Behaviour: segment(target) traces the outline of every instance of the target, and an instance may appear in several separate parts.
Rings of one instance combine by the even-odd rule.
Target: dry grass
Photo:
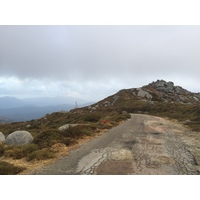
[[[56,157],[60,156],[60,150],[55,150],[54,147],[58,144],[63,145],[66,147],[76,146],[80,140],[85,140],[85,138],[93,138],[104,130],[111,128],[119,123],[120,121],[125,120],[131,116],[128,114],[123,114],[116,112],[107,112],[85,113],[63,113],[59,112],[48,115],[40,119],[26,122],[16,123],[1,125],[0,130],[2,132],[7,136],[7,135],[16,130],[27,130],[33,135],[34,139],[32,144],[23,145],[19,146],[9,146],[4,144],[0,144],[0,160],[3,162],[7,161],[13,165],[17,165],[21,166],[21,170],[25,169],[25,166],[29,168],[31,167],[28,163],[40,162],[43,163],[43,160],[51,160]],[[72,123],[79,124],[78,126],[70,127],[66,130],[60,131],[57,129],[61,126],[68,123]],[[108,123],[101,123],[106,120]]]
[[[0,161],[0,174],[3,175],[14,175],[19,173],[24,170],[25,170],[25,168],[19,167],[4,161]]]

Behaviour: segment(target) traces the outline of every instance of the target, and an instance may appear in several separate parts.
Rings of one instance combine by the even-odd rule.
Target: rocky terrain
[[[151,83],[147,85],[140,88],[136,88],[126,89],[121,90],[115,94],[106,98],[105,99],[90,106],[83,108],[79,110],[73,110],[76,111],[82,112],[88,109],[91,113],[92,112],[106,108],[107,109],[117,108],[119,109],[124,107],[125,108],[127,103],[133,106],[135,106],[136,101],[137,102],[141,102],[150,104],[159,103],[176,103],[185,104],[198,105],[200,102],[200,93],[193,93],[179,86],[175,86],[173,82],[167,82],[163,80],[158,80],[156,81]]]
[[[119,112],[136,113],[141,113],[154,115],[164,117],[168,117],[172,119],[176,119],[190,126],[194,131],[200,131],[200,93],[193,93],[185,89],[180,86],[175,86],[173,82],[167,82],[163,80],[158,80],[151,83],[140,88],[123,89],[116,93],[94,104],[78,109],[71,110],[70,112],[75,113],[89,113],[115,111]]]
[[[140,88],[123,89],[116,93],[92,105],[74,109],[67,112],[56,112],[51,114],[47,114],[41,118],[29,121],[4,124],[0,124],[1,139],[0,144],[0,173],[5,174],[17,174],[26,169],[29,170],[33,167],[48,160],[56,159],[60,156],[68,153],[67,149],[73,148],[83,140],[91,139],[104,132],[116,126],[130,118],[130,113],[139,114],[147,114],[152,116],[163,117],[166,119],[175,120],[185,126],[189,130],[182,133],[179,137],[183,134],[183,138],[187,144],[187,150],[191,152],[194,157],[199,158],[198,146],[200,127],[200,94],[190,92],[179,86],[175,86],[173,82],[167,82],[163,80],[158,80]],[[182,145],[182,142],[167,130],[164,138],[166,151],[170,152],[168,143],[176,143]],[[21,141],[18,134],[20,130],[20,135],[26,134],[29,139]],[[12,143],[8,142],[11,135]],[[17,168],[12,164],[19,166]],[[189,135],[184,133],[191,133]],[[170,138],[174,139],[172,142]],[[27,140],[31,142],[26,143]],[[173,147],[174,149],[180,147]]]

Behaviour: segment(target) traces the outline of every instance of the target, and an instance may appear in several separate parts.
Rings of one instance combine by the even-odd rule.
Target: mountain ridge
[[[21,99],[14,97],[10,96],[6,96],[4,97],[0,97],[0,123],[9,123],[13,122],[26,121],[40,118],[50,113],[62,111],[62,110],[67,111],[71,110],[71,109],[75,108],[76,104],[75,105],[76,100],[78,101],[78,106],[85,106],[90,104],[92,104],[80,99],[66,98],[68,97],[45,97],[31,98]]]
[[[194,93],[189,91],[185,89],[180,86],[175,86],[173,82],[169,81],[169,82],[162,80],[157,80],[138,88],[132,88],[119,90],[118,92],[96,103],[89,106],[78,109],[71,110],[71,112],[92,112],[106,110],[112,110],[132,112],[137,111],[148,111],[148,107],[153,107],[154,105],[161,104],[165,105],[169,104],[192,105],[200,105],[200,93]]]

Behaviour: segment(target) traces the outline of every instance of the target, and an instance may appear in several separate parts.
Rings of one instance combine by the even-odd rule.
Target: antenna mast
[[[76,100],[75,103],[75,109],[78,108],[78,105]]]

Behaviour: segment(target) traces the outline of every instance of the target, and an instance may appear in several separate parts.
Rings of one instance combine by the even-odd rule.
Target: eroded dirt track
[[[33,172],[32,174],[77,174],[79,175],[84,174],[93,175],[91,174],[125,175],[138,174],[142,175],[151,174],[169,174],[173,175],[180,174],[199,175],[199,161],[200,149],[198,145],[199,137],[197,133],[193,133],[188,130],[179,124],[160,118],[147,115],[132,114],[132,118],[123,124],[112,129],[106,133],[99,137],[86,143],[79,148],[70,152],[68,156],[61,158],[54,163],[39,170]]]

